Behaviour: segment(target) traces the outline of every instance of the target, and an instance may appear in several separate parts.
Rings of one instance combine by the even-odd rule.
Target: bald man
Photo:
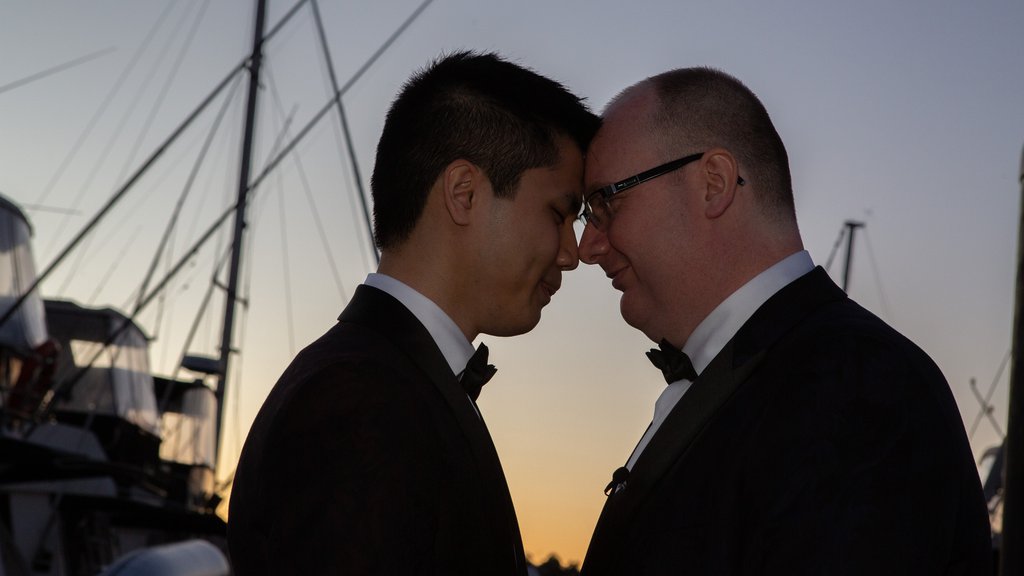
[[[943,375],[925,352],[847,297],[804,250],[797,225],[786,150],[763,105],[741,82],[717,70],[694,68],[667,72],[630,87],[610,104],[588,152],[585,173],[585,227],[579,250],[583,262],[600,265],[621,295],[620,310],[624,320],[660,346],[649,354],[668,384],[658,401],[650,427],[614,477],[582,569],[585,576],[685,574],[748,575],[853,574],[990,575],[991,542],[986,506],[959,412]]]

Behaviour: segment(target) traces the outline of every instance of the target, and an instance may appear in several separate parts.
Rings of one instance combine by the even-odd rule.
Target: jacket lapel
[[[690,447],[712,420],[713,416],[732,396],[764,357],[763,351],[749,358],[741,366],[734,366],[734,345],[731,341],[715,358],[693,384],[684,397],[669,414],[634,465],[624,490],[610,496],[600,519],[598,529],[604,524],[625,525],[638,508],[658,489],[660,481],[677,461],[685,456]]]
[[[610,496],[601,515],[593,539],[595,543],[603,533],[627,526],[636,510],[658,489],[665,489],[659,484],[670,468],[686,457],[688,450],[713,421],[715,416],[757,368],[772,347],[789,331],[822,305],[847,297],[831,280],[821,266],[786,286],[762,305],[704,370],[668,416],[634,465],[624,490]]]
[[[473,407],[472,402],[460,385],[443,355],[428,331],[409,310],[389,294],[370,286],[360,285],[356,290],[349,304],[339,317],[339,321],[363,325],[383,335],[429,378],[430,382],[442,396],[467,440],[484,484],[484,491],[489,494],[501,517],[505,515],[513,544],[511,553],[516,555],[516,564],[525,571],[523,546],[517,520],[505,477],[492,440],[484,423]]]
[[[408,309],[386,292],[361,284],[356,290],[349,304],[339,317],[339,321],[360,324],[384,336],[429,378],[430,382],[444,398],[464,433],[476,444],[485,440],[489,443],[489,437],[481,436],[487,432],[472,407],[471,402],[461,387],[446,360],[427,330]]]

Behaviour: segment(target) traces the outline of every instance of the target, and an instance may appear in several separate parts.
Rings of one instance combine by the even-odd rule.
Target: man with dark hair
[[[378,147],[372,183],[375,237],[381,251],[380,268],[358,288],[334,328],[299,354],[271,392],[254,423],[240,458],[230,503],[229,541],[235,575],[306,574],[452,574],[525,575],[526,564],[515,514],[499,460],[475,401],[482,385],[493,373],[482,343],[475,353],[471,343],[479,334],[516,335],[532,330],[561,281],[561,274],[579,264],[573,223],[582,199],[582,154],[599,121],[562,85],[491,54],[460,52],[443,57],[408,81],[390,109]]]
[[[652,423],[622,468],[616,470],[582,569],[585,576],[677,574],[913,574],[917,575],[988,574],[991,551],[987,510],[960,415],[944,377],[926,353],[847,297],[804,250],[797,226],[786,150],[760,100],[739,81],[717,70],[697,68],[671,71],[634,85],[612,101],[588,150],[585,174],[585,227],[579,250],[582,261],[600,265],[620,292],[623,319],[660,346],[647,353],[669,384],[656,403]]]

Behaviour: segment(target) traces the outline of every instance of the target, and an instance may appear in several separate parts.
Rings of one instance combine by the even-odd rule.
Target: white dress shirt
[[[465,368],[475,349],[455,323],[436,303],[402,282],[385,274],[372,273],[367,276],[364,284],[378,289],[387,293],[395,298],[411,312],[425,327],[445,358],[454,375],[459,375]]]
[[[690,358],[696,372],[700,374],[735,335],[742,326],[769,298],[784,287],[813,269],[814,265],[808,251],[799,251],[787,257],[753,278],[718,305],[694,330],[682,349]],[[629,458],[627,468],[631,469],[639,457],[668,415],[692,385],[691,380],[683,379],[668,385],[657,400],[652,422]]]

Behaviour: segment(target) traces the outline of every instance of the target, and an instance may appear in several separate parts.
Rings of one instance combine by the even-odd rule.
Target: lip
[[[559,286],[546,281],[542,281],[540,285],[542,293],[544,293],[546,297],[548,303],[551,299],[558,290]]]
[[[606,271],[606,276],[612,280],[612,287],[621,291],[623,290],[622,283],[623,282],[621,273],[627,268],[624,267],[611,272]]]

